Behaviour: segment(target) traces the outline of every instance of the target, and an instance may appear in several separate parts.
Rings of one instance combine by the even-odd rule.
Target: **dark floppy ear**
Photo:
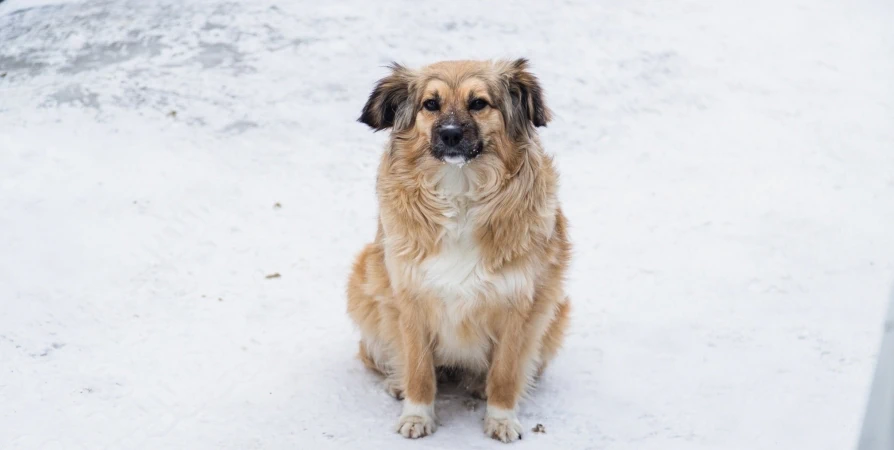
[[[391,63],[390,67],[392,72],[390,75],[378,81],[363,109],[358,121],[367,125],[377,131],[394,127],[396,122],[400,125],[406,125],[405,121],[413,117],[405,111],[409,107],[410,91],[410,84],[413,78],[413,73],[406,68],[396,63]]]
[[[513,120],[522,119],[531,123],[536,127],[545,126],[551,120],[552,114],[544,101],[542,89],[537,78],[528,71],[528,59],[521,58],[506,64],[502,75],[507,86],[513,103]]]

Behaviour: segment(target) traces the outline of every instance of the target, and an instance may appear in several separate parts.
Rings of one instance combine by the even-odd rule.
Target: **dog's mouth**
[[[457,165],[463,165],[474,159],[482,153],[484,148],[484,144],[482,141],[478,141],[478,143],[470,148],[438,148],[439,146],[433,146],[433,153],[436,158],[446,163]]]

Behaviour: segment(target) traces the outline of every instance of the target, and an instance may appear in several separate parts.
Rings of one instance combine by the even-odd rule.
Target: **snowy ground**
[[[414,66],[441,59],[528,56],[542,79],[557,119],[541,135],[563,173],[561,195],[577,249],[569,289],[576,311],[565,349],[522,410],[523,425],[544,424],[547,434],[528,433],[514,448],[699,449],[844,449],[855,444],[879,342],[887,290],[894,274],[894,7],[890,2],[687,0],[524,1],[498,7],[469,2],[343,1],[114,1],[7,0],[0,5],[0,449],[142,449],[503,448],[480,431],[484,407],[450,391],[438,399],[442,428],[423,442],[406,442],[391,430],[400,408],[354,358],[357,336],[345,314],[343,289],[351,258],[375,232],[374,171],[384,137],[354,122],[373,83],[392,59]]]

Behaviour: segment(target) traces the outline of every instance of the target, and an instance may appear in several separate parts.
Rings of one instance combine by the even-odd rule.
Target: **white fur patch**
[[[517,420],[516,410],[512,409],[506,409],[490,405],[487,405],[487,417],[492,418],[496,420]]]
[[[434,419],[434,404],[432,403],[427,404],[423,403],[417,403],[406,399],[403,403],[403,407],[401,416],[415,416],[426,417]]]

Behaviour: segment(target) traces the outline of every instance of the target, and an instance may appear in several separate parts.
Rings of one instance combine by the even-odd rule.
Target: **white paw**
[[[402,414],[397,424],[396,431],[406,438],[413,439],[420,438],[434,433],[437,427],[434,419],[433,404],[426,405],[413,403],[408,400],[404,400],[404,405]]]
[[[487,411],[485,422],[485,433],[492,438],[506,443],[513,442],[522,438],[522,427],[513,410],[509,410],[493,407],[489,405]]]

